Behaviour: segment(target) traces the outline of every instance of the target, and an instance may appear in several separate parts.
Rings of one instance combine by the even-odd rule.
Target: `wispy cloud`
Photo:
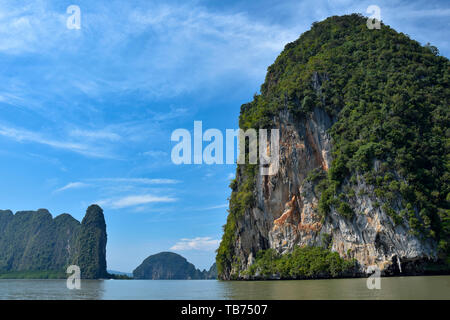
[[[71,189],[78,189],[90,186],[91,185],[81,182],[72,182],[56,190],[55,189],[55,194],[56,193]]]
[[[147,194],[145,195],[137,195],[127,196],[122,198],[116,199],[109,199],[101,200],[97,202],[100,205],[114,209],[119,209],[128,207],[132,207],[145,204],[156,203],[167,203],[174,202],[178,199],[172,197],[164,196],[158,196]]]
[[[95,131],[77,129],[71,131],[70,134],[72,136],[98,140],[99,139],[104,139],[113,141],[117,141],[121,139],[121,136],[115,133],[101,130]]]
[[[0,51],[11,53],[26,52],[32,52],[40,49],[44,46],[54,46],[61,38],[66,30],[63,28],[66,18],[65,12],[59,12],[52,10],[45,3],[41,1],[33,3],[23,3],[11,2],[5,1],[0,7]]]
[[[228,204],[222,204],[220,205],[212,206],[200,209],[200,210],[204,211],[209,210],[220,209],[229,207],[228,206]]]
[[[0,8],[0,12],[9,12],[0,17],[0,52],[16,55],[33,52],[47,56],[67,55],[67,63],[79,64],[79,59],[70,60],[74,52],[86,58],[86,62],[96,67],[83,70],[73,64],[73,68],[61,67],[54,63],[54,80],[62,78],[57,74],[66,74],[69,68],[72,75],[52,84],[54,90],[60,92],[62,88],[78,91],[88,96],[99,97],[103,94],[140,90],[141,94],[156,97],[176,96],[181,93],[204,89],[205,85],[216,83],[227,74],[238,71],[247,76],[259,78],[265,74],[268,56],[272,60],[286,43],[295,39],[300,31],[297,27],[289,28],[256,20],[244,12],[227,13],[209,10],[194,3],[159,4],[155,3],[133,4],[113,2],[107,6],[90,4],[88,11],[80,4],[82,16],[81,30],[67,30],[65,23],[68,16],[61,7],[41,2],[29,4],[22,9],[15,9],[16,4],[8,1]],[[173,107],[170,111],[155,117],[158,121],[164,121],[188,112],[188,108]],[[120,72],[122,77],[111,76],[116,72]],[[132,43],[130,39],[139,39],[139,43]],[[257,57],[253,52],[261,52]]]
[[[146,178],[92,178],[94,179],[89,179],[87,180],[93,181],[106,182],[127,183],[134,183],[151,185],[160,184],[176,184],[181,182],[178,180],[173,179],[153,178],[154,179]]]
[[[174,185],[180,183],[181,181],[173,179],[155,178],[119,178],[94,178],[82,179],[77,182],[71,182],[62,187],[55,190],[54,193],[58,193],[67,190],[81,189],[87,187],[93,187],[98,194],[108,195],[107,199],[99,201],[99,204],[101,204],[111,208],[120,208],[159,202],[172,202],[176,200],[175,198],[147,194],[148,191],[159,193],[168,192],[172,189],[167,189],[155,188],[149,189],[148,186]],[[123,193],[139,193],[145,195],[133,195],[124,197]],[[141,211],[149,209],[144,206],[141,206]]]
[[[41,133],[30,131],[25,129],[8,127],[0,125],[0,135],[13,140],[24,143],[27,142],[36,143],[49,146],[54,148],[61,149],[73,152],[87,156],[97,158],[111,158],[112,155],[102,151],[98,148],[93,148],[95,147],[86,144],[62,140],[58,140],[50,138],[44,137]]]
[[[194,250],[207,251],[211,251],[216,250],[220,243],[220,240],[216,240],[210,237],[195,237],[197,238],[189,239],[185,238],[178,241],[175,245],[170,248],[172,250],[179,251]]]

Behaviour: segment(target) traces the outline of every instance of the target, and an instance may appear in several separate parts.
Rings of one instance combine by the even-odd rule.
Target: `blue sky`
[[[229,180],[234,177],[235,165],[173,165],[169,156],[175,143],[170,140],[171,132],[179,127],[192,131],[194,119],[203,121],[203,128],[237,129],[240,105],[251,100],[264,80],[266,70],[287,43],[296,39],[315,22],[330,16],[356,12],[365,14],[368,6],[374,4],[380,6],[382,21],[425,45],[426,41],[438,47],[442,55],[449,57],[450,49],[449,37],[450,5],[448,1],[210,1],[0,1],[0,208],[15,211],[48,208],[54,216],[67,212],[81,220],[89,203],[100,203],[104,209],[108,230],[107,260],[109,269],[132,271],[148,255],[168,250],[180,253],[199,268],[208,268],[212,264],[226,218]],[[66,8],[73,3],[81,8],[81,29],[68,29]]]

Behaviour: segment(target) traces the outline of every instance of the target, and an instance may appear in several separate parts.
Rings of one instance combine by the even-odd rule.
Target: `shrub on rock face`
[[[356,270],[356,261],[352,259],[342,259],[339,254],[320,247],[296,247],[293,252],[282,255],[278,253],[273,249],[270,249],[258,252],[255,261],[244,274],[253,278],[264,278],[269,279],[278,276],[282,278],[322,278],[337,277],[347,275],[352,275]]]

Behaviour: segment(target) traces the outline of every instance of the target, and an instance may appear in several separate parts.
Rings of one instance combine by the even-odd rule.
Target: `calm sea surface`
[[[450,299],[450,276],[430,276],[426,277],[405,277],[381,278],[381,289],[368,290],[366,284],[366,279],[307,280],[295,281],[228,282],[209,280],[86,280],[82,281],[80,290],[71,290],[67,289],[65,280],[0,280],[0,299],[134,299],[192,299],[196,300],[219,299],[263,299],[267,300],[276,299]]]

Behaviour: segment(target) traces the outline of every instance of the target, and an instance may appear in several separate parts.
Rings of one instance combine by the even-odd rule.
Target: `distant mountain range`
[[[150,256],[143,261],[133,272],[134,279],[168,280],[181,280],[188,279],[192,280],[207,279],[217,279],[217,271],[216,264],[213,264],[209,271],[196,269],[194,265],[190,263],[183,257],[175,253],[169,252],[163,252]]]

